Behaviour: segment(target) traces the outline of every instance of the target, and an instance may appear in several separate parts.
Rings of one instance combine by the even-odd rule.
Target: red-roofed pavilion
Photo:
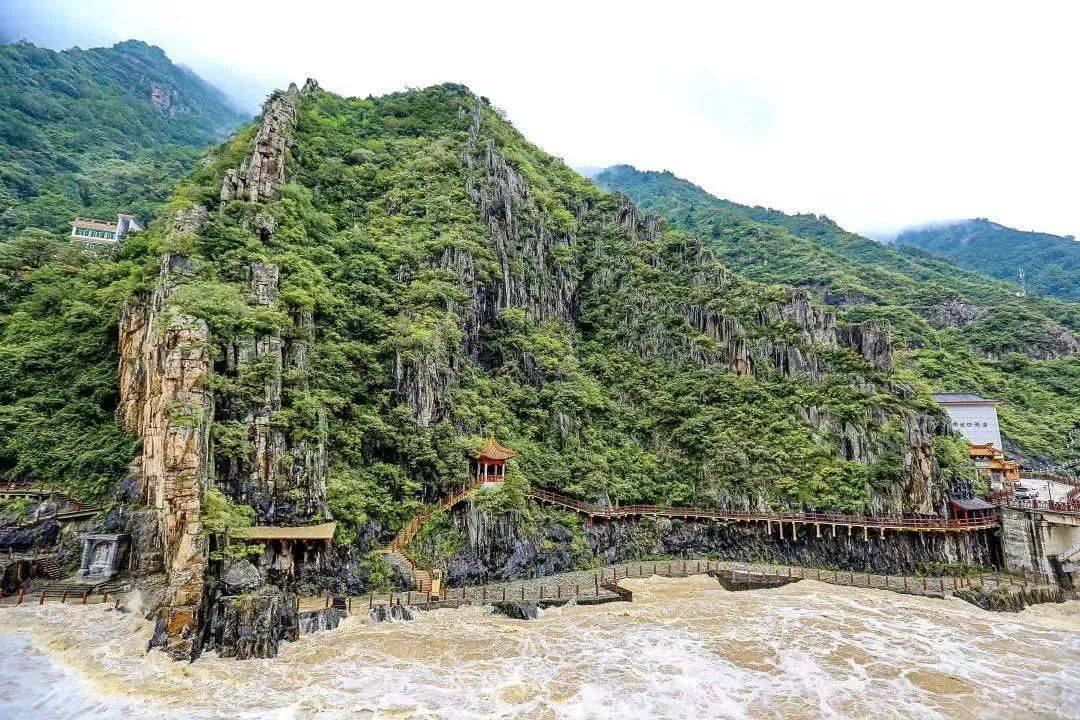
[[[505,478],[505,466],[507,461],[519,455],[519,453],[502,445],[491,435],[479,451],[474,457],[474,474],[476,482],[484,482],[488,481],[499,482]]]

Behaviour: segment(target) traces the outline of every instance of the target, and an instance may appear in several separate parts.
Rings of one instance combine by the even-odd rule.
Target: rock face
[[[532,602],[510,601],[501,601],[493,604],[494,611],[499,614],[503,615],[512,619],[523,620],[531,620],[536,619],[539,615],[538,605]]]
[[[194,271],[184,256],[167,254],[162,258],[157,286],[150,297],[125,308],[120,317],[119,354],[120,401],[117,415],[124,429],[138,434],[144,447],[136,465],[143,480],[143,502],[159,511],[161,547],[168,583],[163,600],[170,620],[158,628],[184,638],[191,635],[184,622],[193,622],[201,600],[206,548],[200,518],[201,497],[205,489],[209,459],[209,425],[213,410],[212,397],[204,384],[211,368],[208,326],[201,320],[178,313],[170,300],[179,284]],[[185,640],[175,648],[175,654],[186,657],[191,647]],[[158,644],[173,652],[165,640]]]
[[[717,559],[753,562],[769,562],[816,567],[840,567],[886,574],[912,573],[927,563],[960,563],[983,566],[992,565],[994,540],[991,533],[888,533],[882,538],[871,532],[865,539],[860,531],[849,534],[840,527],[834,537],[830,528],[823,526],[818,538],[812,525],[799,528],[798,537],[792,540],[789,526],[782,540],[774,524],[771,535],[765,525],[724,522],[696,522],[667,518],[608,521],[599,521],[582,529],[566,523],[557,513],[547,516],[534,508],[530,523],[519,512],[497,515],[461,508],[453,513],[453,525],[462,545],[448,558],[438,563],[444,570],[447,583],[455,586],[546,575],[579,568],[597,558],[606,565],[655,556],[689,557],[709,553]],[[486,534],[476,536],[468,530],[474,514],[479,514]]]
[[[223,563],[219,578],[226,592],[230,594],[238,594],[254,590],[263,582],[256,567],[250,561],[239,559],[226,559]]]
[[[955,295],[947,298],[938,303],[923,310],[922,314],[930,325],[936,329],[953,328],[963,328],[986,315],[988,311],[972,304],[960,297]]]
[[[235,199],[246,199],[254,202],[275,197],[277,186],[285,181],[285,155],[288,136],[296,122],[296,109],[295,102],[298,92],[294,84],[287,91],[274,93],[263,106],[263,113],[252,151],[241,168],[227,170],[220,195],[221,202],[228,202]]]
[[[305,385],[313,326],[311,311],[298,311],[293,318],[294,331],[286,341],[273,333],[246,337],[216,349],[204,320],[182,314],[173,299],[179,286],[197,276],[198,268],[183,255],[167,254],[162,258],[157,285],[152,294],[125,308],[120,319],[120,401],[117,416],[125,428],[138,434],[144,447],[135,469],[142,480],[137,499],[156,510],[159,542],[151,543],[144,532],[137,541],[140,573],[151,573],[157,557],[167,577],[153,644],[176,657],[188,657],[199,651],[197,623],[205,622],[214,627],[208,642],[238,657],[263,656],[275,652],[277,639],[295,636],[295,631],[279,630],[288,612],[295,627],[295,598],[275,597],[271,588],[258,591],[253,602],[221,597],[212,608],[202,608],[208,545],[200,521],[202,493],[215,484],[236,500],[255,507],[257,523],[293,524],[328,515],[325,484],[327,462],[325,418],[320,414],[311,435],[295,441],[269,421],[271,414],[282,409],[283,374]],[[286,148],[295,122],[298,90],[295,86],[268,99],[251,150],[241,167],[227,171],[220,194],[223,203],[240,198],[254,204],[276,197],[276,189],[285,179]],[[252,404],[218,406],[208,380],[213,372],[232,377],[253,364],[266,369],[262,395]],[[215,420],[236,422],[246,429],[246,452],[215,462],[210,445],[210,427]],[[253,262],[248,269],[249,291],[256,305],[274,307],[278,298],[280,269],[272,263]],[[222,588],[232,593],[253,591],[265,580],[251,563],[233,560],[222,569]],[[206,208],[192,205],[176,212],[169,227],[171,247],[180,244],[182,235],[199,233],[210,217]],[[267,242],[277,228],[273,215],[256,207],[248,214],[245,227]]]
[[[265,587],[258,592],[235,596],[222,597],[212,604],[206,630],[210,646],[217,648],[220,656],[240,659],[276,657],[280,643],[284,641],[295,641],[299,636],[297,600],[295,595],[273,587]]]

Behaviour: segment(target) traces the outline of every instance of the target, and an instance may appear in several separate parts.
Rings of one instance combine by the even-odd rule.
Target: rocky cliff
[[[292,594],[332,587],[360,591],[380,575],[364,553],[414,511],[466,478],[468,452],[480,435],[494,431],[521,450],[517,479],[599,501],[696,503],[744,507],[811,507],[875,513],[940,513],[949,479],[934,448],[949,432],[918,390],[893,378],[890,330],[882,322],[842,323],[804,291],[755,285],[728,272],[696,238],[672,231],[624,197],[602,192],[523,139],[486,101],[454,85],[366,100],[342,99],[309,84],[271,95],[241,161],[235,148],[225,148],[194,181],[161,241],[167,249],[154,290],[126,309],[121,325],[121,418],[144,439],[140,462],[147,503],[159,509],[168,585],[157,641],[179,656],[205,642],[254,656],[273,652]],[[337,545],[268,542],[251,556],[256,589],[235,590],[209,552],[199,519],[201,494],[213,487],[260,525],[306,525],[335,518],[339,528]],[[605,557],[626,542],[596,531],[564,559],[524,562],[521,574],[576,561],[574,553]],[[469,531],[473,547],[517,531],[476,518]],[[744,541],[694,532],[684,541],[711,548]],[[237,550],[218,537],[214,557]]]

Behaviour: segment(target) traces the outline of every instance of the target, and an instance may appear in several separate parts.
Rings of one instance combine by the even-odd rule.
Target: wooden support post
[[[797,523],[793,519],[792,524],[792,538],[793,540],[797,540]]]
[[[66,600],[68,593],[67,589],[62,592],[61,600],[61,604],[67,603],[66,602]]]
[[[539,597],[541,600],[544,599],[544,594],[545,588],[543,584],[540,587],[540,592]]]
[[[106,591],[103,594],[102,603],[104,604],[108,602],[108,597],[109,593],[110,592]]]
[[[885,528],[886,527],[882,526],[878,529],[880,533],[878,538],[883,539],[885,534]]]
[[[945,588],[944,577],[939,577],[940,583],[940,590],[944,595]]]
[[[525,599],[525,587],[523,584],[521,587],[521,600],[524,601]]]
[[[815,527],[816,537],[819,538],[821,537],[820,524],[821,523],[815,523]]]
[[[347,600],[347,612],[348,614],[352,614],[352,597],[348,597]]]
[[[575,584],[575,593],[574,595],[575,599],[580,596],[580,586],[579,584]]]
[[[89,590],[85,590],[82,596],[82,603],[83,605],[87,604],[87,600],[89,595]]]
[[[25,588],[20,588],[17,605],[21,605],[23,603],[25,591]]]
[[[43,605],[45,598],[45,592],[43,589],[40,594],[39,605]]]
[[[903,586],[905,591],[909,590],[908,589],[908,578],[905,574],[903,577]]]
[[[373,594],[369,594],[369,610],[373,608]]]
[[[864,525],[863,527],[864,541],[868,543],[868,527]]]
[[[836,536],[836,525],[834,524],[831,525],[832,531],[832,537],[835,538]]]
[[[783,522],[781,520],[779,523],[778,521],[779,535],[779,539],[783,540],[784,538]]]
[[[502,596],[502,601],[506,601],[506,587],[504,586],[503,585],[501,594]]]
[[[927,580],[924,576],[923,581],[923,590],[926,591],[927,589]]]
[[[561,599],[561,584],[557,586],[557,599]]]

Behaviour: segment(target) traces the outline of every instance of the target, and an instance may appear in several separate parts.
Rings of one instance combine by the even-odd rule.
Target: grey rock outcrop
[[[923,309],[921,313],[930,325],[936,329],[953,328],[963,328],[980,319],[986,315],[988,311],[969,302],[959,296],[953,295],[942,300],[936,304]]]
[[[211,606],[207,626],[211,646],[217,648],[220,657],[243,659],[276,657],[282,641],[294,641],[299,637],[297,599],[296,595],[268,585],[256,592],[241,595],[220,597]]]
[[[220,580],[228,594],[238,594],[254,590],[263,582],[256,567],[249,560],[230,558],[224,561],[220,575]]]
[[[414,619],[414,614],[412,610],[406,606],[394,604],[395,605],[376,605],[369,611],[369,618],[374,622],[409,621]]]
[[[512,601],[500,601],[493,604],[493,608],[496,613],[503,615],[512,619],[523,620],[532,620],[539,617],[539,612],[537,604],[532,602]]]

